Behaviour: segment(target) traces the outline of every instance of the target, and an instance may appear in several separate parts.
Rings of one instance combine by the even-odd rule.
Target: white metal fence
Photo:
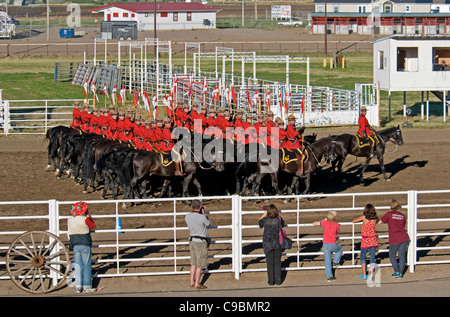
[[[48,129],[58,125],[64,125],[69,126],[72,120],[73,102],[77,101],[82,102],[82,99],[64,99],[42,100],[0,100],[0,128],[4,135],[15,134],[45,134]]]
[[[360,225],[350,222],[356,213],[359,217],[366,203],[373,203],[380,217],[389,210],[389,204],[393,197],[403,203],[403,211],[407,216],[407,230],[411,241],[408,253],[408,265],[411,272],[420,264],[450,263],[450,190],[435,190],[431,191],[411,191],[337,194],[321,194],[302,196],[245,197],[233,196],[202,197],[212,223],[208,233],[212,240],[209,256],[208,273],[233,272],[237,280],[243,272],[262,271],[266,270],[262,244],[262,230],[256,225],[261,213],[261,202],[277,204],[287,225],[287,235],[294,240],[293,248],[285,251],[283,259],[283,270],[308,270],[324,268],[323,255],[321,251],[322,231],[320,227],[313,227],[311,222],[323,219],[330,209],[336,209],[341,227],[339,242],[344,248],[342,268],[355,268],[360,266],[359,257]],[[96,277],[140,276],[147,275],[189,274],[189,250],[188,245],[189,231],[183,219],[190,209],[182,203],[196,198],[166,198],[161,199],[135,200],[141,206],[138,213],[132,208],[122,209],[123,200],[97,201],[87,201],[97,225],[93,238],[93,269]],[[6,253],[11,242],[18,235],[28,230],[48,230],[67,242],[66,220],[73,201],[50,201],[0,202],[0,230],[1,242],[0,279],[9,279],[5,269]],[[380,246],[377,257],[381,266],[389,266],[387,225],[377,225],[378,239]],[[285,205],[286,200],[293,200]]]

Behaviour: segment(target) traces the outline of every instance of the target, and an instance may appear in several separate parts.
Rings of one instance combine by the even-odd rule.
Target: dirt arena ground
[[[404,146],[389,148],[385,160],[387,173],[391,178],[390,183],[383,180],[378,165],[372,162],[365,175],[366,183],[360,184],[357,175],[363,159],[348,158],[344,165],[348,180],[347,184],[337,183],[329,180],[329,166],[323,167],[313,178],[312,193],[346,193],[449,189],[450,166],[448,156],[450,150],[449,129],[403,129]],[[100,192],[83,194],[81,187],[74,184],[73,180],[66,177],[58,180],[52,171],[44,170],[47,164],[46,145],[43,136],[9,136],[0,138],[0,189],[3,201],[25,201],[54,199],[64,201],[101,199]],[[359,269],[347,269],[337,271],[338,280],[330,286],[326,281],[322,270],[293,272],[289,271],[282,286],[276,289],[282,296],[449,296],[450,292],[448,287],[449,271],[447,265],[418,265],[414,274],[407,273],[403,280],[391,280],[391,268],[382,268],[382,287],[378,288],[367,286],[358,279]],[[247,296],[272,296],[273,289],[265,285],[265,273],[244,273],[238,281],[229,273],[210,274],[205,284],[210,288],[204,292],[193,291],[189,289],[187,276],[154,277],[103,278],[96,282],[101,287],[105,287],[101,294],[108,296]],[[324,137],[330,134],[352,133],[352,127],[334,128],[307,129],[312,133],[318,133],[318,138]],[[0,281],[0,296],[22,296],[23,292],[16,287],[9,281]],[[17,222],[2,225],[2,230],[23,230],[24,224],[28,230],[38,225],[33,221],[24,221],[19,226]],[[2,215],[20,215],[29,211],[22,211],[20,206],[0,207]],[[444,212],[432,209],[421,217],[449,217],[448,210]],[[65,287],[50,296],[73,296],[73,289]],[[432,196],[433,202],[448,202],[449,194]],[[222,203],[208,201],[207,205],[209,210],[220,207]],[[136,212],[148,209],[148,205],[126,209]],[[349,214],[339,221],[350,221],[359,214]],[[143,225],[139,223],[126,223],[130,227]],[[326,201],[318,201],[311,204],[326,205]],[[446,224],[439,225],[439,230],[446,231]],[[261,205],[268,202],[261,202],[252,208],[259,209]],[[281,209],[288,208],[290,204],[282,205]],[[305,219],[306,223],[319,219]],[[250,224],[258,219],[249,219]],[[222,221],[220,217],[214,221]]]

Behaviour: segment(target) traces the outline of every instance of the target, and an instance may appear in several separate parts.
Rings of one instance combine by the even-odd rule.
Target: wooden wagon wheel
[[[8,273],[12,281],[21,289],[30,293],[47,293],[55,290],[61,286],[65,281],[71,267],[71,263],[68,250],[62,241],[54,234],[44,231],[29,231],[20,235],[13,241],[8,249],[6,263]]]

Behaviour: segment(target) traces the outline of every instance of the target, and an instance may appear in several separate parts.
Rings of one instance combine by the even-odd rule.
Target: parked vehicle
[[[6,12],[1,11],[0,14],[0,38],[13,38],[15,35],[15,24],[10,17],[10,16],[5,13]]]
[[[283,27],[301,27],[299,26],[303,25],[303,21],[297,18],[292,18],[288,20],[282,20],[278,22],[278,26]]]
[[[101,24],[101,37],[104,39],[129,40],[137,40],[137,21],[102,21]]]

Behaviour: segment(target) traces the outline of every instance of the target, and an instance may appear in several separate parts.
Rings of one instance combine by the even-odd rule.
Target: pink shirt
[[[339,233],[340,227],[339,223],[326,220],[324,220],[320,222],[320,224],[324,229],[323,239],[323,243],[335,244],[336,242],[337,237],[337,233]]]

